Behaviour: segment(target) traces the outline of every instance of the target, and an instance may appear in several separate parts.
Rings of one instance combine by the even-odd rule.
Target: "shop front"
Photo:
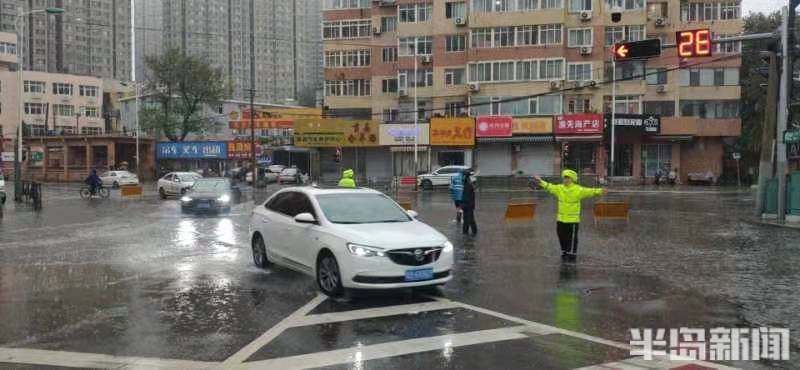
[[[347,168],[353,169],[357,180],[363,181],[369,176],[368,169],[376,169],[382,167],[390,168],[392,160],[387,160],[387,156],[380,156],[379,131],[379,123],[372,121],[360,121],[333,119],[296,119],[294,123],[294,130],[293,134],[295,147],[304,148],[318,148],[319,155],[311,156],[310,171],[312,178],[318,179],[323,182],[334,182],[340,177],[342,169]]]
[[[473,118],[467,117],[460,117],[458,118],[432,118],[430,124],[430,166],[429,171],[442,167],[452,165],[468,166],[469,167],[473,166],[473,149],[475,145],[475,122]]]
[[[476,120],[476,135],[477,145],[475,153],[477,167],[481,176],[493,176],[497,177],[516,176],[548,175],[553,173],[555,165],[554,157],[555,153],[552,131],[552,118],[548,117],[513,118],[509,116],[479,116]]]
[[[796,171],[800,170],[800,130],[796,131],[791,131],[787,132],[784,136],[787,148],[787,154],[789,166],[788,167],[790,171]]]
[[[660,116],[656,115],[624,114],[616,114],[614,122],[614,154],[615,160],[613,171],[608,175],[633,182],[644,183],[652,180],[659,168],[667,174],[674,164],[680,160],[680,149],[679,138],[671,137],[659,137],[661,125]],[[611,129],[606,132],[609,136],[607,140],[609,157],[611,148]],[[607,113],[604,118],[607,127],[611,127],[611,116]]]
[[[413,176],[417,173],[429,171],[431,158],[430,151],[430,125],[426,123],[417,125],[411,124],[380,124],[380,143],[383,150],[375,155],[378,159],[388,154],[390,166],[382,166],[378,169],[369,171],[369,176]],[[413,155],[416,142],[417,156]]]
[[[201,172],[206,176],[219,176],[225,173],[228,169],[227,163],[228,157],[228,151],[227,142],[223,141],[194,141],[192,142],[158,142],[156,148],[156,158],[158,162],[160,176],[168,172],[177,171],[197,171]]]
[[[560,165],[554,167],[564,169],[572,169],[585,176],[596,176],[601,178],[605,177],[606,169],[606,153],[603,144],[603,118],[602,114],[586,113],[579,114],[568,114],[556,116],[553,125],[553,129],[559,152],[556,157]]]

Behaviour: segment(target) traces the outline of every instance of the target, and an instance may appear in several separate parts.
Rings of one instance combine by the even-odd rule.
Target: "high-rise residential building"
[[[144,55],[161,51],[165,47],[179,48],[189,54],[203,58],[221,70],[231,89],[230,97],[236,99],[249,99],[251,84],[250,72],[251,58],[250,37],[253,33],[255,69],[255,97],[256,101],[277,103],[295,100],[300,103],[314,104],[316,91],[322,88],[321,6],[318,0],[181,0],[163,1],[137,0],[136,7],[137,73],[143,64],[143,56],[137,53],[141,45]],[[151,36],[158,27],[163,30],[160,39]],[[161,12],[160,18],[153,14],[157,6]]]
[[[123,80],[129,80],[131,76],[131,12],[129,0],[101,0],[81,1],[59,0],[0,0],[0,32],[14,32],[19,5],[25,13],[56,6],[65,10],[64,14],[54,15],[38,12],[24,16],[20,46],[23,54],[23,66],[27,70],[56,73],[65,73]]]
[[[427,123],[435,116],[467,116],[477,118],[474,145],[458,146],[435,144],[432,137],[443,133],[430,124],[431,141],[414,160],[422,163],[419,168],[430,169],[451,163],[478,167],[482,175],[554,174],[567,167],[602,177],[612,175],[638,181],[652,179],[658,169],[677,169],[682,179],[710,177],[718,179],[723,170],[724,142],[740,134],[739,101],[740,42],[713,42],[713,57],[680,59],[675,48],[664,48],[659,58],[616,63],[616,94],[613,100],[617,114],[660,115],[660,128],[655,121],[618,120],[614,128],[614,169],[610,169],[611,145],[608,115],[612,104],[612,46],[619,42],[659,38],[665,44],[675,44],[676,31],[709,28],[715,39],[743,32],[740,1],[618,0],[324,0],[323,18],[325,102],[328,114],[343,118],[380,120],[384,123]],[[393,148],[384,165],[372,165],[367,157],[366,168],[395,168],[394,175],[407,174],[409,151]],[[493,115],[510,116],[513,121],[513,136],[492,138],[492,121],[478,118]],[[612,22],[612,13],[619,13],[621,19]]]
[[[162,23],[163,11],[163,0],[134,0],[134,36],[135,40],[134,51],[134,57],[135,79],[139,81],[146,79],[147,69],[144,61],[147,56],[160,55],[163,49],[163,21]]]

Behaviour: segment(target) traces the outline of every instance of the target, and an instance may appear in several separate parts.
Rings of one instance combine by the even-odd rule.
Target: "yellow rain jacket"
[[[356,184],[353,178],[354,174],[353,170],[352,169],[348,169],[344,171],[343,172],[342,177],[339,182],[337,186],[344,188],[356,188]]]
[[[568,185],[560,184],[552,184],[545,181],[541,181],[540,186],[558,199],[557,221],[565,223],[580,223],[581,201],[587,198],[603,195],[603,188],[591,188],[583,187],[577,184],[578,176],[575,171],[567,169],[562,172],[562,177],[567,177],[573,180],[573,184]]]

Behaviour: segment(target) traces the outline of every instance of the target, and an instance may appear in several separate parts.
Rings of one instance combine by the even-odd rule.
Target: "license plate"
[[[198,203],[198,208],[205,209],[206,209],[210,208],[210,204],[207,202],[202,202]]]
[[[405,281],[416,281],[429,280],[433,279],[433,271],[432,267],[427,269],[407,270],[405,274]]]

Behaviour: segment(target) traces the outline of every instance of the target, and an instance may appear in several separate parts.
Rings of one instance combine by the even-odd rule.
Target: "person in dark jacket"
[[[464,178],[463,185],[463,189],[461,203],[461,208],[463,212],[463,219],[462,232],[467,235],[471,230],[473,236],[477,234],[477,227],[474,214],[475,206],[475,191],[474,184],[475,178],[472,170],[465,170],[463,174]]]

